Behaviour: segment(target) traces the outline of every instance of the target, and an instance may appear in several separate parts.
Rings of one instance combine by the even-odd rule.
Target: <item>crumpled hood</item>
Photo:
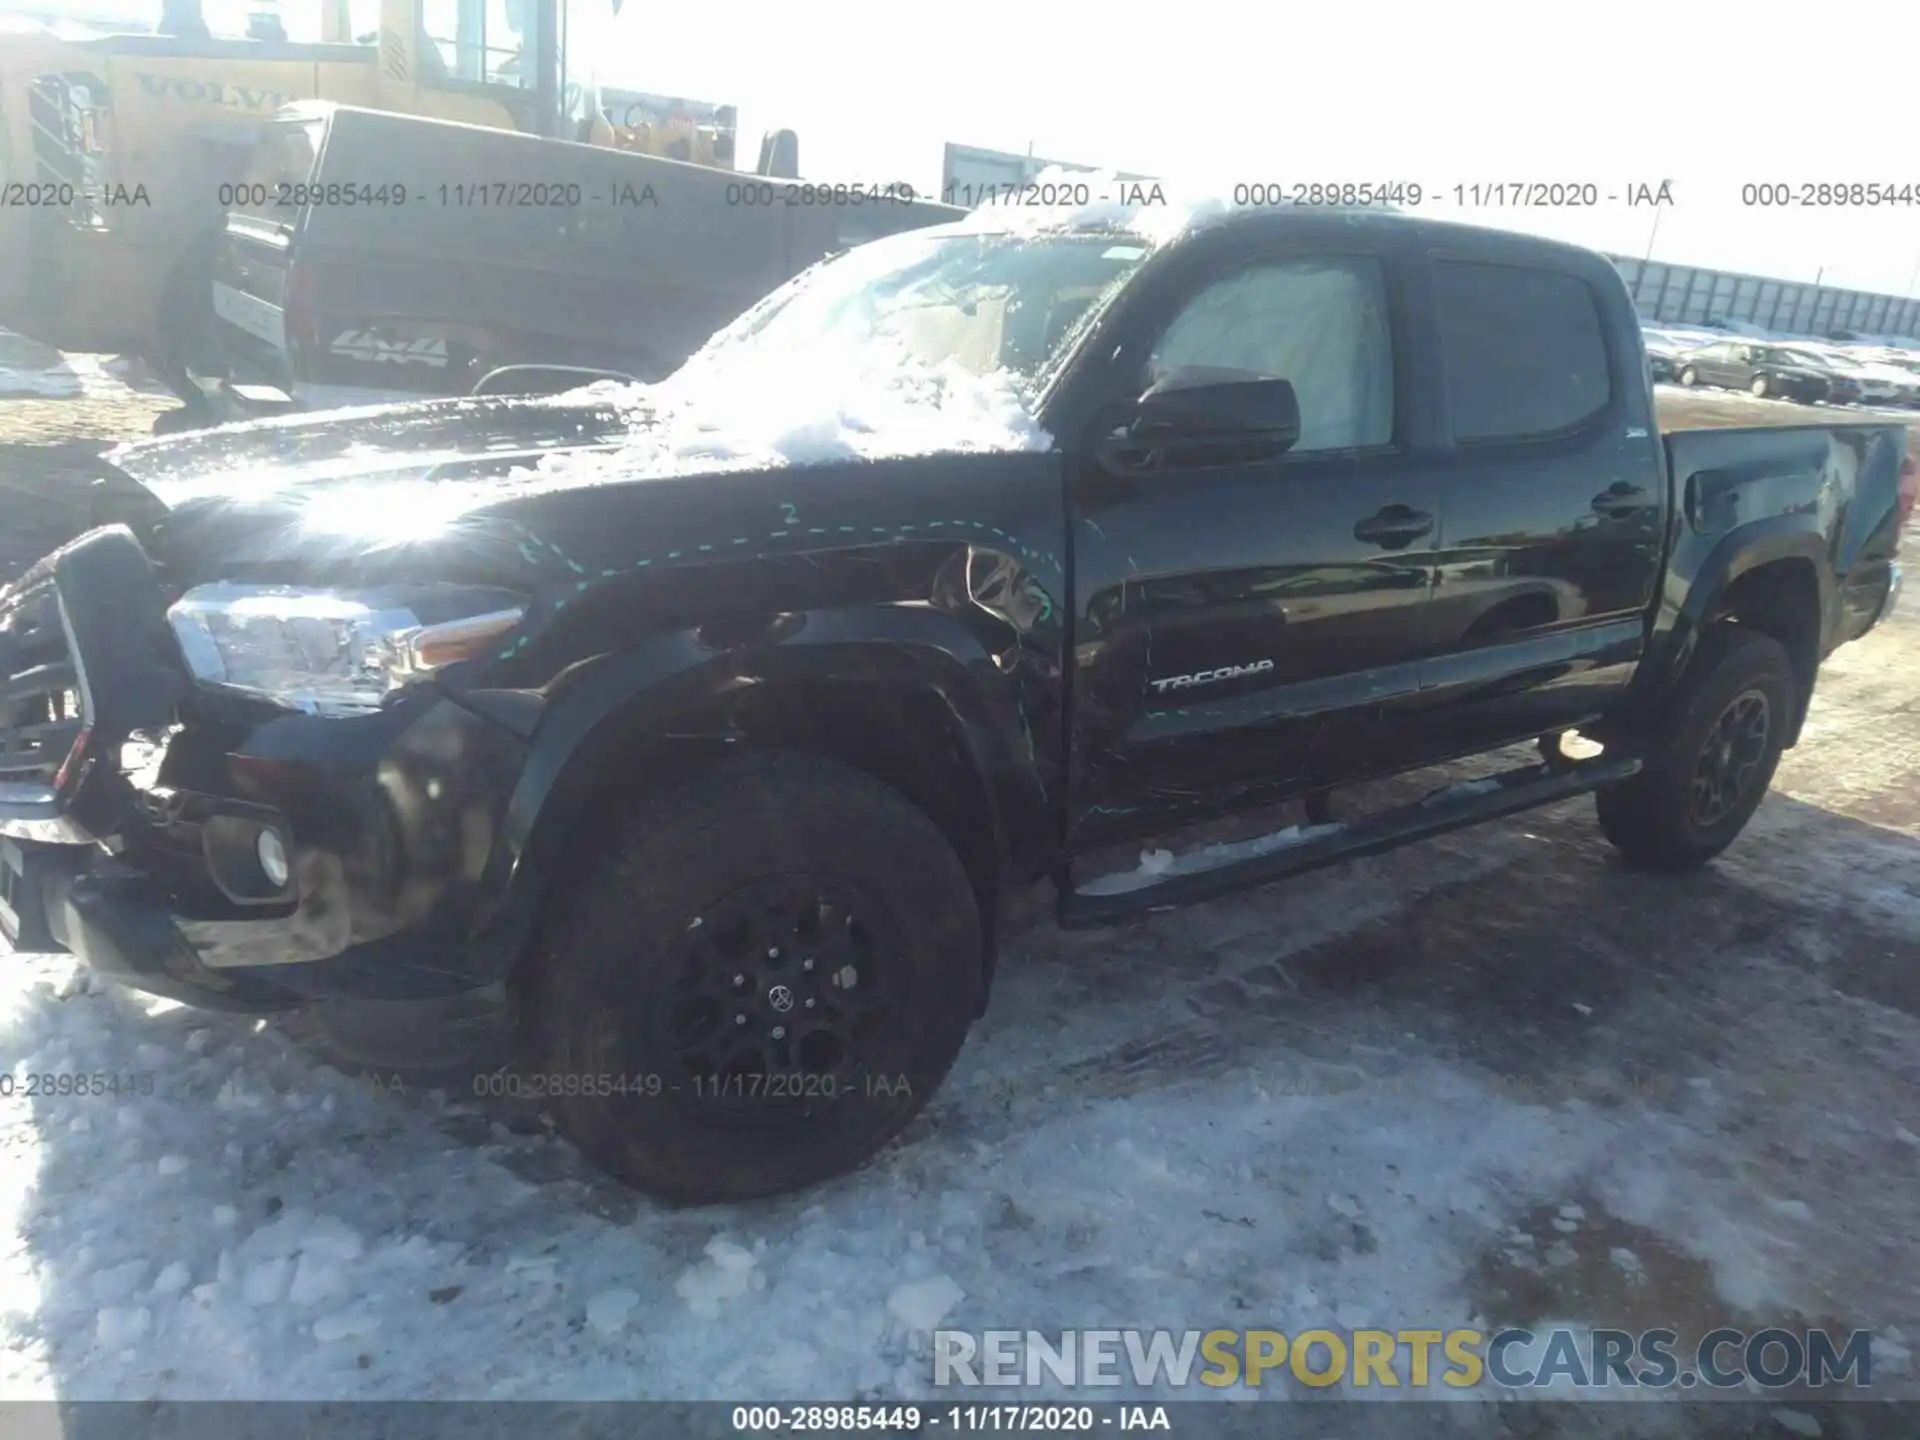
[[[642,409],[576,393],[563,397],[434,400],[280,417],[122,445],[102,457],[152,491],[171,508],[200,499],[261,500],[277,494],[374,481],[415,480],[473,481],[504,477],[552,455],[591,451],[621,444],[636,425],[644,426],[650,418]]]

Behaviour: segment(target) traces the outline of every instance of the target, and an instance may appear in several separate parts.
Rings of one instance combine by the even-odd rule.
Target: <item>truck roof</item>
[[[928,233],[1107,233],[1130,235],[1154,246],[1221,233],[1327,236],[1343,232],[1367,243],[1391,246],[1424,245],[1437,253],[1456,248],[1583,273],[1618,274],[1611,262],[1597,250],[1535,235],[1378,207],[1286,206],[1236,205],[1228,198],[1207,195],[1131,205],[1097,194],[1089,205],[1049,209],[984,206],[959,221]],[[1112,187],[1133,196],[1149,187],[1129,183]]]

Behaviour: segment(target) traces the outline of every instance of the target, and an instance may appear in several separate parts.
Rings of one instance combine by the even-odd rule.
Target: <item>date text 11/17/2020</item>
[[[848,1100],[905,1101],[913,1097],[912,1080],[905,1074],[864,1073],[840,1077],[830,1073],[789,1075],[740,1073],[690,1075],[673,1082],[656,1073],[637,1074],[521,1073],[500,1069],[472,1076],[472,1094],[483,1099],[539,1100],[578,1097],[646,1099],[682,1097],[700,1101],[740,1101]],[[405,1094],[410,1088],[405,1076],[399,1071],[363,1069],[358,1077],[363,1085],[384,1094]]]
[[[738,1433],[922,1433],[933,1428],[962,1432],[1009,1432],[1094,1433],[1104,1429],[1125,1431],[1144,1430],[1172,1432],[1167,1406],[1131,1404],[1096,1407],[1088,1405],[964,1404],[926,1411],[915,1405],[743,1405],[732,1407],[732,1427]]]

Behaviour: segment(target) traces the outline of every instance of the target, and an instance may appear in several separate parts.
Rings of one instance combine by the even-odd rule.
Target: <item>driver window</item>
[[[1295,391],[1301,422],[1300,437],[1289,453],[1361,448],[1391,443],[1393,424],[1392,346],[1384,273],[1378,261],[1359,256],[1325,256],[1259,264],[1210,285],[1193,298],[1167,328],[1149,356],[1146,380],[1150,386],[1187,367],[1236,370],[1254,377],[1288,379]]]
[[[420,12],[422,74],[477,83],[532,89],[536,83],[532,6],[524,0],[424,0]]]

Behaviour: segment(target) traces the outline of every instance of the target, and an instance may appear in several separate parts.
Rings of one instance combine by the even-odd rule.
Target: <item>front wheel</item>
[[[564,900],[538,956],[533,1019],[536,1063],[527,1081],[546,1095],[563,1130],[597,1163],[637,1188],[675,1203],[738,1201],[791,1191],[858,1167],[901,1132],[945,1077],[971,1024],[983,980],[981,919],[968,875],[938,827],[903,796],[863,773],[819,757],[771,751],[734,760],[654,793],[608,847],[604,859]]]
[[[1679,380],[1681,385],[1690,388],[1696,386],[1698,382],[1698,372],[1690,366],[1683,369],[1680,373]]]
[[[1769,378],[1763,374],[1754,377],[1750,384],[1750,391],[1756,398],[1768,398],[1771,389]]]
[[[1731,624],[1707,631],[1638,775],[1596,793],[1597,816],[1607,837],[1631,863],[1661,870],[1686,870],[1704,864],[1725,849],[1743,830],[1770,786],[1799,697],[1786,648],[1772,637]]]

